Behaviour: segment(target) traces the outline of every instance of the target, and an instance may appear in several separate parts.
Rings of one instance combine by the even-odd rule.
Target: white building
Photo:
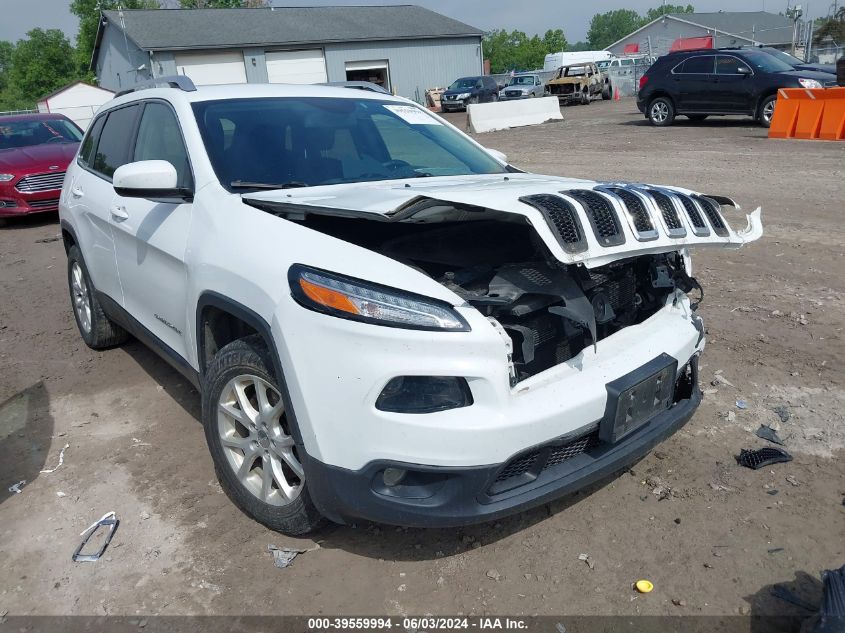
[[[114,93],[109,90],[85,83],[80,81],[64,87],[41,99],[37,103],[37,110],[42,113],[57,113],[65,115],[77,124],[81,129],[85,130],[99,107],[114,97]]]

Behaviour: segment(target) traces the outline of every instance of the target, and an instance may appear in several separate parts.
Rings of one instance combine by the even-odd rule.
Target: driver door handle
[[[124,207],[120,205],[115,205],[110,208],[110,213],[112,218],[116,221],[121,222],[129,219],[129,215]]]
[[[75,184],[71,186],[70,191],[72,197],[77,199],[83,197],[84,193],[83,189]]]

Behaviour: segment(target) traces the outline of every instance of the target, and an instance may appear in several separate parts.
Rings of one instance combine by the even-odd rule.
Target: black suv
[[[464,109],[469,104],[498,101],[499,86],[492,76],[461,77],[452,83],[441,96],[441,110],[445,112]]]
[[[637,106],[654,126],[669,126],[679,113],[694,121],[701,121],[710,115],[750,115],[766,127],[770,126],[779,88],[820,88],[835,85],[835,78],[829,74],[802,70],[798,71],[775,57],[760,50],[732,49],[703,49],[673,53],[659,58],[640,79]]]

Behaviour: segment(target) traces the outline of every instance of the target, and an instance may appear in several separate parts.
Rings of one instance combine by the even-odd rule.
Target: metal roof
[[[793,21],[785,16],[761,11],[755,12],[723,12],[680,14],[668,14],[668,16],[727,34],[739,36],[743,38],[765,44],[777,44],[790,43],[792,39],[793,27]]]
[[[112,10],[104,12],[105,18],[119,29],[123,23],[127,35],[142,49],[153,50],[201,49],[254,46],[311,44],[318,43],[453,37],[458,36],[483,36],[483,31],[416,5],[394,5],[390,6],[335,6],[238,9],[182,9],[126,10],[120,12]]]

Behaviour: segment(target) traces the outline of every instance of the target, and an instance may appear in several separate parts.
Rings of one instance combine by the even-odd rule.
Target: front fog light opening
[[[400,376],[390,380],[380,394],[376,402],[376,408],[381,411],[398,413],[417,414],[431,413],[469,406],[473,404],[472,394],[466,379],[461,377],[411,376]]]
[[[399,485],[404,479],[407,474],[407,470],[400,468],[388,467],[383,472],[382,477],[384,485],[388,487],[393,487]]]

